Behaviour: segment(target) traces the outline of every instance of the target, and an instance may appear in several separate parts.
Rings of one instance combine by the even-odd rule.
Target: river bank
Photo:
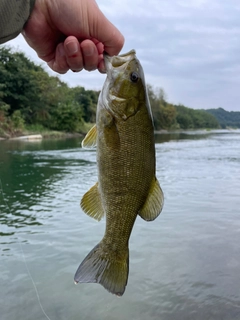
[[[0,141],[3,140],[22,140],[27,141],[47,139],[62,138],[68,138],[81,137],[85,135],[81,133],[71,133],[52,131],[54,132],[42,133],[23,133],[19,135],[10,135],[0,136]]]
[[[81,132],[67,132],[63,131],[49,130],[41,126],[32,126],[25,128],[21,130],[17,129],[7,130],[3,130],[0,126],[0,140],[22,140],[43,139],[68,138],[81,137],[83,137],[90,129],[93,125],[94,124],[89,123],[84,123],[84,124],[81,129],[82,129]]]
[[[85,135],[89,130],[92,126],[92,125],[93,124],[89,125],[86,131],[81,133],[69,133],[62,131],[52,131],[48,130],[42,131],[26,131],[20,132],[13,134],[5,133],[1,135],[0,136],[0,141],[5,140],[16,140],[29,141],[47,139],[58,139],[65,138],[84,137]],[[185,130],[181,129],[177,130],[159,130],[155,131],[155,134],[179,134],[183,133],[188,134],[194,133],[193,134],[199,133],[198,134],[202,133],[203,134],[209,132],[220,132],[233,131],[237,130],[232,128],[220,129],[214,129],[204,128],[202,129],[195,130],[191,129]]]

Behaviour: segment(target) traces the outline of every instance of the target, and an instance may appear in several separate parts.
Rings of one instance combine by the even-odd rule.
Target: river
[[[82,150],[79,139],[47,140],[35,142],[11,141],[0,141],[0,320],[41,320],[45,319],[58,320],[106,320],[185,320],[240,319],[240,129],[232,131],[206,131],[165,134],[156,135],[157,175],[165,195],[165,203],[161,215],[154,222],[146,222],[139,217],[136,221],[130,241],[130,270],[128,284],[124,295],[120,298],[113,296],[98,284],[73,284],[73,276],[79,264],[90,250],[99,242],[104,233],[105,221],[97,222],[83,213],[79,205],[81,197],[97,180],[95,150]]]

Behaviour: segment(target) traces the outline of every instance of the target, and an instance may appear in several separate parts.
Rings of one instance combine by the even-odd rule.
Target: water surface
[[[106,221],[97,222],[85,215],[80,208],[79,203],[81,197],[97,180],[95,151],[81,149],[79,139],[55,140],[44,140],[40,142],[0,141],[0,306],[1,320],[45,320],[35,290],[27,269],[29,270],[37,288],[42,305],[51,320],[76,319],[100,320],[105,319],[174,320],[201,319],[240,319],[240,185],[240,131],[191,132],[156,135],[157,175],[165,195],[165,203],[163,211],[158,219],[153,222],[146,222],[137,217],[130,241],[130,271],[128,283],[124,296],[120,298],[113,296],[97,284],[73,284],[73,276],[79,264],[85,256],[102,238]]]

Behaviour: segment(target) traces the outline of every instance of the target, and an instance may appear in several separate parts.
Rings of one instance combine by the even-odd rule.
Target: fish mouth
[[[114,56],[110,56],[106,53],[104,53],[104,60],[107,73],[113,66],[113,68],[117,68],[122,66],[126,63],[135,58],[136,58],[136,51],[133,49],[128,52],[120,55]]]
[[[128,52],[124,54],[118,55],[118,57],[124,57],[132,55],[136,55],[136,51],[133,49]]]
[[[105,70],[106,68],[107,77],[105,81],[105,85],[103,87],[101,96],[103,100],[103,103],[108,110],[108,106],[106,102],[106,97],[109,96],[109,92],[110,88],[112,88],[114,82],[117,78],[119,74],[120,75],[123,74],[128,64],[131,60],[137,59],[136,56],[136,51],[134,50],[130,50],[129,52],[119,55],[113,56],[109,56],[105,51],[103,55],[104,56]],[[113,91],[110,98],[113,100],[118,100],[118,102],[122,102],[126,100],[125,99],[118,96],[118,94],[115,95]]]

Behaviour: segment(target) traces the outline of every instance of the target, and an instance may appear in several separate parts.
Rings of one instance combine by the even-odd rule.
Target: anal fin
[[[99,221],[101,220],[104,215],[104,211],[102,206],[101,199],[98,187],[98,182],[86,192],[82,198],[80,203],[81,207],[86,214],[95,219]]]
[[[163,207],[164,200],[164,196],[162,190],[158,181],[156,177],[155,176],[152,182],[148,196],[145,203],[139,213],[139,214],[143,220],[150,221],[156,219],[161,212]]]

